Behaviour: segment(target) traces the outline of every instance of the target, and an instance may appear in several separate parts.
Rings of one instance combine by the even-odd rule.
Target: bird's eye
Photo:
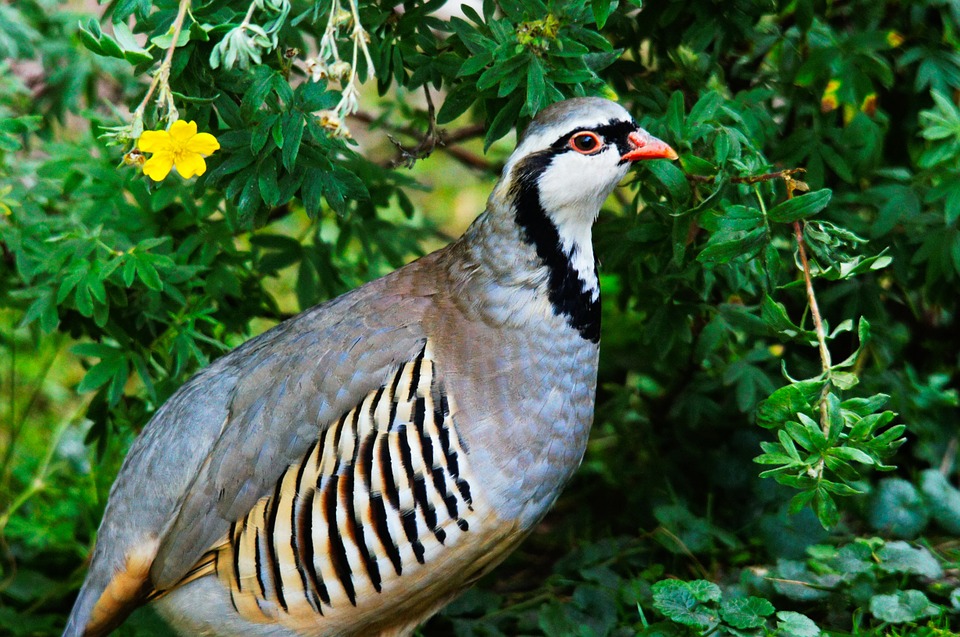
[[[603,143],[597,134],[589,131],[584,131],[576,134],[571,138],[569,144],[575,150],[580,153],[589,155],[597,152],[603,147]]]

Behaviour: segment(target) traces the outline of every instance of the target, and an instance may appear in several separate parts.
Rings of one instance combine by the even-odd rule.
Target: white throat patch
[[[599,297],[599,284],[597,279],[591,229],[602,204],[630,168],[626,163],[620,164],[619,153],[615,146],[611,146],[595,155],[584,155],[569,151],[556,156],[539,178],[538,185],[541,206],[556,227],[560,240],[563,253],[568,257],[583,284],[583,291],[589,293],[593,301]]]

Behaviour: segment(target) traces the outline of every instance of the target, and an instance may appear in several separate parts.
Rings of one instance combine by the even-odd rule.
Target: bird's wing
[[[192,567],[205,550],[226,533],[230,523],[246,514],[259,498],[271,490],[286,467],[301,457],[324,429],[351,408],[401,364],[414,358],[426,341],[417,318],[426,299],[393,297],[380,297],[360,315],[348,315],[321,330],[307,323],[304,327],[237,360],[237,382],[230,396],[221,432],[185,494],[175,518],[165,536],[152,569],[152,580],[160,590],[175,583]]]
[[[245,515],[275,484],[287,466],[302,456],[321,432],[423,348],[425,340],[421,319],[432,302],[429,284],[413,294],[404,272],[409,267],[311,310],[268,331],[215,362],[192,379],[164,404],[136,442],[117,477],[101,527],[89,574],[68,626],[84,626],[93,619],[105,626],[117,623],[152,591],[175,585],[196,563],[202,554],[228,532],[231,522]]]

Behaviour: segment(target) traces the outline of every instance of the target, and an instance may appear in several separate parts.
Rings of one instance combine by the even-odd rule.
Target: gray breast
[[[585,339],[560,316],[549,314],[542,316],[538,324],[522,330],[494,329],[480,324],[461,337],[436,342],[439,368],[451,370],[446,380],[450,393],[457,400],[453,417],[477,475],[484,477],[482,487],[501,517],[520,520],[521,528],[529,528],[542,517],[580,464],[586,445],[593,416],[599,346]],[[455,359],[456,364],[443,364],[448,357]]]

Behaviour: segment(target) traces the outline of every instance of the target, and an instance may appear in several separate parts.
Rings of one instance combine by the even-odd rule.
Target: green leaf
[[[960,535],[960,491],[952,486],[944,474],[935,469],[929,469],[921,473],[920,489],[932,517],[944,531],[955,536]]]
[[[796,418],[796,414],[801,412],[809,414],[813,413],[813,404],[817,400],[823,385],[822,381],[801,381],[781,388],[777,390],[758,406],[756,414],[757,424],[766,428],[778,427],[787,422]]]
[[[250,150],[255,155],[259,155],[266,145],[272,128],[280,118],[280,114],[269,114],[254,127],[251,135]],[[249,165],[250,161],[239,165],[238,169]]]
[[[702,605],[694,591],[693,584],[676,580],[662,580],[652,586],[654,607],[669,619],[675,622],[702,630],[708,630],[720,622],[719,614],[715,609]],[[700,587],[701,594],[705,592],[706,588]]]
[[[283,137],[282,154],[283,165],[287,170],[292,172],[296,163],[302,140],[304,129],[304,123],[302,115],[294,110],[285,114],[283,118],[282,133]]]
[[[686,583],[689,589],[694,595],[697,600],[701,602],[716,602],[721,600],[721,589],[715,584],[706,580],[693,580]]]
[[[114,21],[113,24],[114,35],[118,44],[122,50],[122,57],[132,64],[139,64],[145,62],[152,61],[153,57],[149,52],[138,44],[130,29],[124,21]]]
[[[114,6],[112,17],[112,21],[116,32],[116,25],[123,24],[125,20],[135,12],[140,17],[144,17],[149,13],[150,7],[150,0],[119,0]]]
[[[765,228],[758,228],[748,232],[735,232],[729,233],[719,232],[712,235],[706,246],[697,256],[697,260],[706,263],[726,263],[735,258],[752,258],[763,246],[767,239],[767,232]]]
[[[104,53],[99,41],[99,37],[87,30],[81,22],[76,32],[82,44],[90,51],[98,55],[103,55]],[[95,19],[90,21],[96,24]],[[99,27],[97,24],[97,30],[99,33]]]
[[[823,189],[792,198],[780,203],[768,212],[768,217],[771,221],[781,223],[790,223],[811,217],[826,208],[832,198],[832,191],[828,189]]]
[[[598,29],[603,29],[606,22],[609,17],[617,7],[619,3],[618,0],[591,0],[591,6],[594,18]]]
[[[273,157],[267,157],[260,165],[258,173],[258,183],[260,195],[266,205],[270,207],[274,207],[281,203],[280,198],[280,191],[278,183],[277,166]]]
[[[342,183],[338,179],[335,173],[329,173],[324,171],[319,173],[321,182],[323,187],[323,195],[331,209],[339,215],[343,215],[346,211],[347,205]]]
[[[515,94],[497,113],[493,119],[489,124],[487,132],[484,139],[484,153],[488,150],[491,144],[505,135],[515,126],[524,102],[524,97]]]
[[[137,254],[133,260],[136,266],[136,272],[137,276],[144,284],[147,288],[157,291],[163,290],[163,283],[155,267],[149,261],[145,259],[143,255]]]
[[[111,357],[102,359],[101,361],[89,369],[77,387],[78,393],[83,393],[95,390],[113,380],[115,376],[122,376],[126,381],[127,373],[127,362],[118,352]]]
[[[855,386],[859,383],[859,378],[855,373],[849,372],[842,372],[832,371],[830,374],[830,382],[836,387],[841,390],[848,390]]]
[[[821,631],[815,622],[805,615],[792,611],[779,611],[776,615],[778,619],[776,633],[777,637],[820,637]]]
[[[331,109],[335,106],[339,99],[336,93],[332,91],[328,91],[325,83],[308,81],[300,85],[297,89],[295,102],[298,109],[306,113],[312,113],[320,110]]]
[[[467,48],[471,54],[477,55],[489,50],[496,48],[496,43],[482,34],[472,25],[458,17],[452,17],[449,23],[457,35]]]
[[[875,464],[873,459],[869,455],[858,449],[847,446],[831,448],[827,453],[835,457],[854,462],[867,465],[871,465]]]
[[[111,57],[122,59],[124,58],[124,51],[110,35],[103,34],[100,39],[100,45],[104,55]]]
[[[721,603],[720,610],[721,617],[727,624],[739,629],[758,628],[765,625],[767,617],[775,612],[775,608],[768,600],[757,597],[727,599]]]
[[[680,162],[685,172],[692,175],[703,176],[707,177],[716,175],[718,171],[717,167],[709,161],[703,158],[688,153],[680,154]]]
[[[240,217],[248,223],[260,208],[261,197],[259,191],[259,179],[247,179],[243,184],[237,202],[237,206]]]
[[[885,405],[889,400],[891,396],[884,394],[877,394],[871,397],[847,399],[841,403],[841,408],[853,412],[861,417],[865,417],[872,414]]]
[[[853,425],[848,435],[851,441],[865,441],[876,431],[884,427],[890,423],[895,416],[894,412],[887,411],[879,414],[871,414],[863,417]]]
[[[517,55],[502,63],[496,63],[479,76],[475,85],[478,91],[485,91],[497,85],[506,78],[517,73],[523,67],[527,65],[528,57],[526,54]]]
[[[173,43],[173,33],[172,29],[165,33],[152,37],[150,42],[163,50],[168,50]],[[190,29],[183,29],[179,34],[176,45],[177,48],[185,46],[190,41]]]
[[[527,67],[527,80],[526,101],[523,113],[534,115],[540,111],[545,105],[545,97],[546,87],[544,79],[544,71],[541,62],[535,56]]]
[[[644,165],[654,176],[659,181],[665,186],[674,200],[679,201],[686,201],[690,196],[690,187],[685,176],[681,170],[669,160],[651,160],[644,162]]]
[[[262,108],[274,84],[274,71],[267,66],[257,65],[248,72],[252,77],[252,83],[243,96],[240,109],[242,115],[247,118],[252,118],[255,113]]]
[[[805,427],[796,422],[790,421],[783,424],[788,435],[807,452],[814,452],[818,450],[818,446],[815,441],[815,439],[811,434],[809,427]]]
[[[709,91],[700,97],[696,103],[691,109],[687,119],[690,122],[696,124],[702,123],[713,119],[716,113],[723,102],[723,97],[718,91]]]
[[[910,589],[889,594],[881,594],[871,597],[869,607],[871,613],[877,620],[897,624],[901,623],[914,622],[925,617],[937,615],[941,613],[940,607],[931,603],[927,597],[922,591]]]
[[[797,514],[811,503],[816,491],[810,490],[808,491],[801,491],[792,497],[788,506],[788,512],[791,516]]]
[[[835,527],[839,522],[839,512],[835,501],[830,493],[821,488],[817,490],[814,500],[815,510],[817,517],[824,529],[828,530]]]
[[[669,98],[666,115],[666,124],[672,138],[677,139],[684,139],[684,97],[682,91],[674,91]]]
[[[479,73],[485,70],[494,60],[492,52],[485,50],[480,53],[467,58],[462,64],[458,70],[457,77],[465,77]]]
[[[867,516],[870,525],[875,529],[896,537],[911,538],[916,537],[926,526],[929,516],[927,508],[915,487],[908,481],[897,478],[889,478],[881,481],[877,486],[869,502]],[[894,572],[903,565],[904,569],[913,560],[916,566],[926,563],[921,556],[905,552],[899,546],[904,543],[898,543],[894,549],[887,551],[890,563],[884,570]]]
[[[761,305],[761,318],[768,327],[775,332],[785,335],[791,338],[799,336],[810,336],[811,332],[804,330],[797,326],[789,319],[786,309],[784,305],[772,299],[769,295],[765,295]]]
[[[924,547],[914,547],[903,541],[894,541],[886,544],[876,553],[880,561],[879,568],[889,573],[906,573],[918,575],[932,579],[940,578],[943,574],[943,569],[930,551]]]
[[[477,92],[475,87],[465,83],[461,83],[454,87],[447,95],[442,105],[437,114],[437,124],[446,124],[452,121],[464,113],[477,100]]]
[[[315,168],[308,168],[301,189],[301,199],[307,214],[314,219],[320,212],[322,203],[323,183],[323,171]]]

